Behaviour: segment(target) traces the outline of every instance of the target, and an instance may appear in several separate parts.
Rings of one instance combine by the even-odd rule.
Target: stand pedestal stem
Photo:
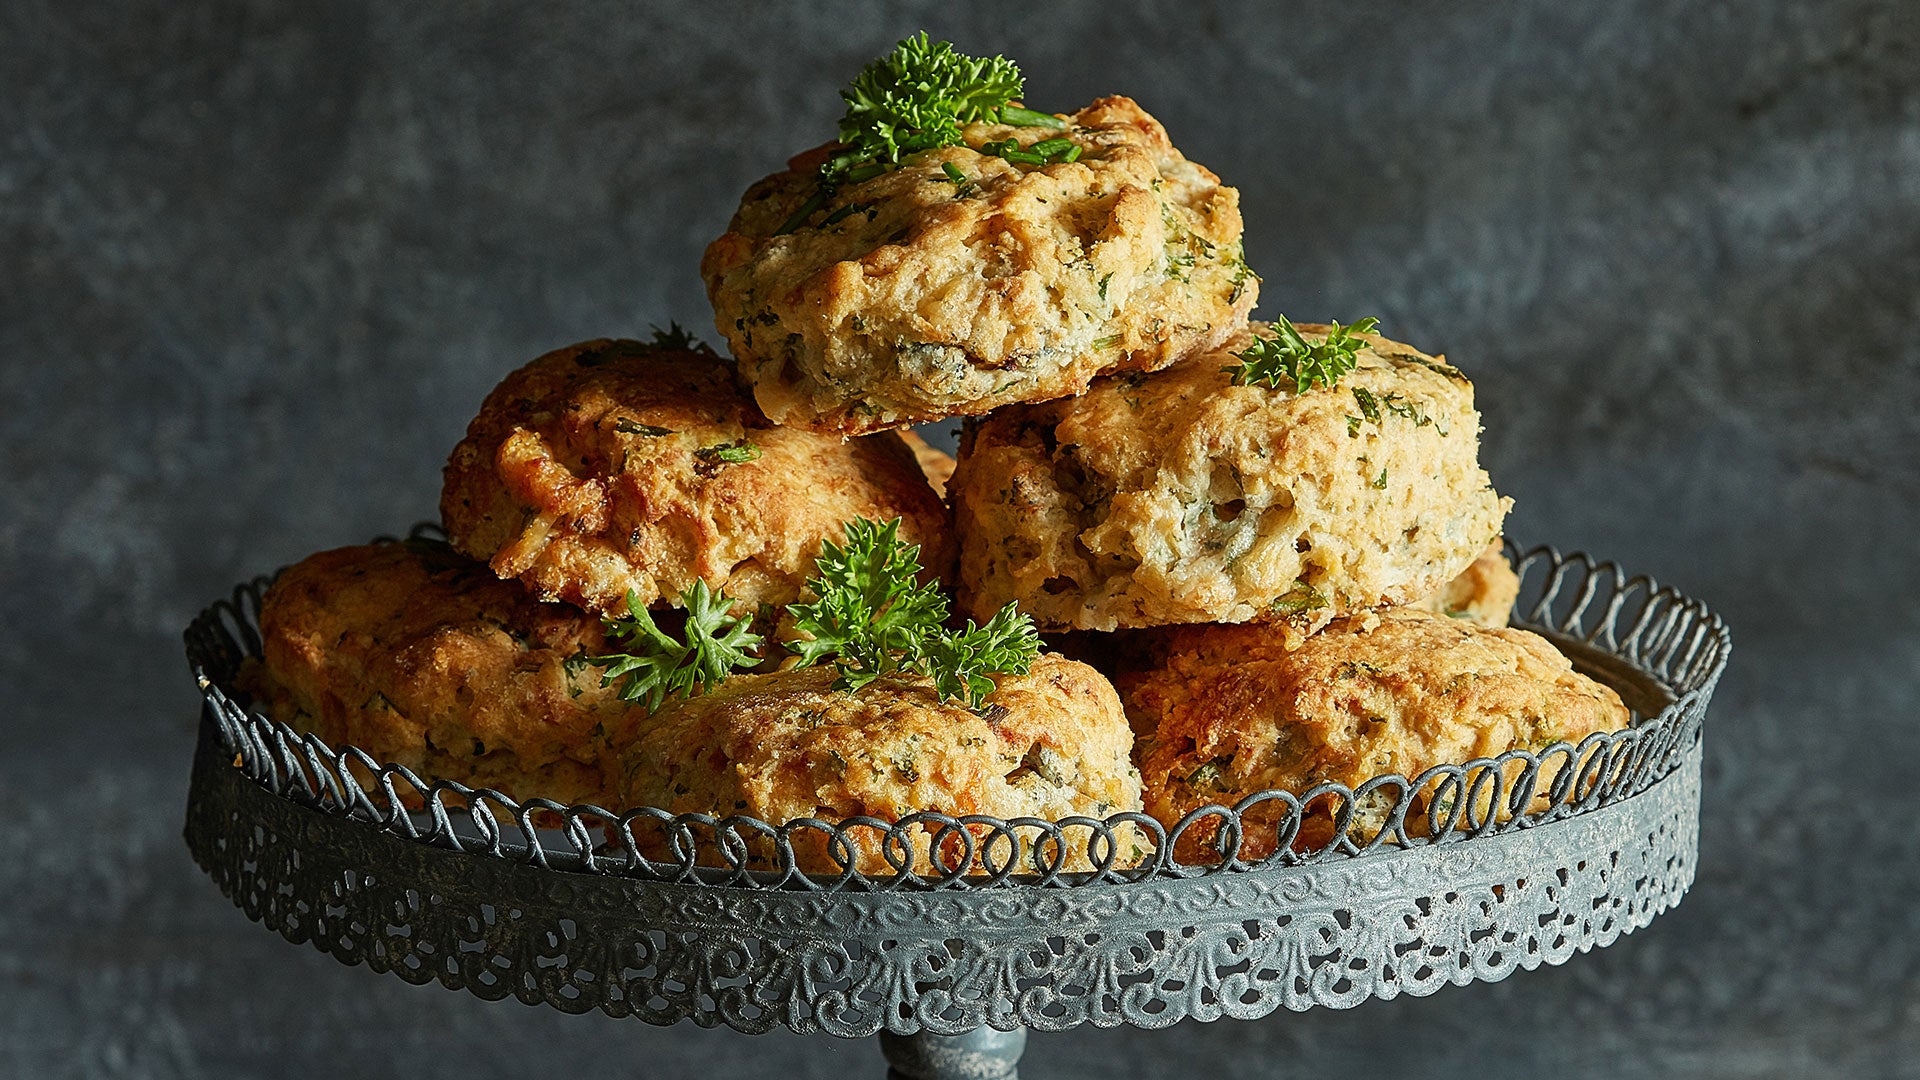
[[[1027,1031],[1023,1026],[1006,1032],[983,1027],[968,1033],[954,1036],[941,1036],[922,1031],[909,1036],[883,1031],[879,1036],[882,1052],[889,1065],[888,1080],[1018,1080],[1017,1064],[1027,1042]]]

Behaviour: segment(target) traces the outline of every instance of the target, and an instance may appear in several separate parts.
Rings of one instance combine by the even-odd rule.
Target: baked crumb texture
[[[1590,733],[1620,730],[1630,715],[1615,691],[1573,671],[1568,659],[1535,633],[1514,629],[1489,629],[1420,611],[1400,610],[1339,619],[1291,651],[1278,627],[1257,625],[1184,627],[1156,632],[1150,660],[1118,680],[1130,719],[1137,730],[1147,812],[1170,827],[1192,809],[1215,803],[1226,805],[1266,788],[1300,793],[1325,780],[1356,787],[1375,776],[1390,772],[1413,778],[1432,766],[1494,756],[1515,748],[1538,750],[1559,741],[1577,744]],[[1281,803],[1267,802],[1250,811],[1241,856],[1256,860],[1275,853]],[[1369,842],[1384,823],[1398,793],[1388,788],[1356,807],[1348,829],[1357,842]],[[1315,801],[1293,846],[1314,849],[1332,838],[1331,802]],[[1175,849],[1182,859],[1207,859],[1214,830],[1210,822]],[[1425,826],[1429,786],[1406,818],[1411,833]]]
[[[1484,628],[1502,628],[1508,625],[1513,605],[1519,593],[1520,580],[1504,553],[1503,545],[1497,538],[1464,570],[1435,593],[1409,606],[1433,613],[1465,621]]]
[[[736,381],[732,366],[711,351],[670,349],[631,341],[596,340],[548,353],[508,376],[488,397],[446,466],[441,513],[453,544],[503,577],[519,578],[541,599],[567,601],[601,614],[622,615],[630,589],[648,606],[675,606],[696,579],[746,605],[789,603],[799,599],[823,539],[841,540],[847,520],[902,518],[900,536],[922,545],[921,560],[931,576],[947,576],[953,552],[948,511],[904,442],[892,432],[853,440],[772,425]]]
[[[949,487],[960,540],[959,606],[978,618],[1013,600],[1046,628],[1104,630],[1183,623],[1273,621],[1291,648],[1339,615],[1423,600],[1461,574],[1498,534],[1508,506],[1477,463],[1479,420],[1468,379],[1441,359],[1370,334],[1354,369],[1332,387],[1236,386],[1222,369],[1252,342],[1251,329],[1219,348],[1157,373],[1105,376],[1077,399],[1006,408],[962,432],[958,467]],[[1324,337],[1326,327],[1304,325],[1308,338]]]
[[[631,734],[622,737],[622,791],[627,805],[663,807],[676,813],[739,814],[777,823],[808,817],[833,823],[861,815],[890,821],[918,811],[1056,820],[1077,814],[1099,818],[1141,806],[1140,777],[1131,760],[1132,734],[1112,685],[1092,668],[1044,653],[1026,676],[1000,676],[984,713],[937,701],[928,682],[916,677],[886,678],[853,692],[832,691],[835,672],[820,667],[735,677],[708,694],[670,703],[650,717],[633,717]],[[914,833],[912,852],[896,849],[891,863],[882,848],[883,829],[858,827],[848,830],[852,862],[862,874],[887,876],[901,863],[920,873],[964,865],[964,841],[929,828]],[[800,828],[791,834],[801,870],[838,873],[824,830]],[[1150,851],[1144,832],[1122,828],[1117,865],[1132,865]],[[634,825],[637,847],[651,856],[663,857],[669,838],[654,822]],[[1086,829],[1068,831],[1063,870],[1087,870]],[[1003,840],[991,856],[996,867],[1016,856],[1029,873],[1033,867],[1033,831],[1025,830],[1020,853]],[[762,865],[770,858],[770,844],[753,848]],[[1048,861],[1061,854],[1048,846],[1041,854]],[[709,836],[702,851],[718,851]]]
[[[265,665],[248,671],[247,688],[268,714],[337,748],[356,745],[379,762],[403,765],[427,781],[447,779],[513,796],[609,806],[599,760],[605,733],[617,727],[630,708],[600,686],[600,672],[578,658],[606,652],[600,620],[570,605],[536,603],[518,587],[435,542],[412,541],[323,551],[286,570],[265,594],[260,617]]]
[[[1066,130],[974,123],[963,130],[966,145],[929,151],[876,178],[842,187],[807,223],[783,235],[775,234],[815,193],[823,146],[749,188],[727,232],[708,247],[701,267],[717,322],[757,400],[773,422],[844,435],[1075,395],[1103,372],[1159,369],[1183,356],[1217,345],[1244,326],[1259,286],[1242,257],[1238,192],[1175,150],[1162,126],[1130,99],[1110,96],[1070,116]],[[978,150],[987,143],[1015,139],[1024,146],[1053,137],[1070,139],[1084,151],[1079,160],[1029,168]]]

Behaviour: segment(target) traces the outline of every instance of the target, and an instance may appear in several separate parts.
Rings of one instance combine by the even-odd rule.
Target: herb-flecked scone
[[[622,752],[625,804],[661,807],[679,813],[740,814],[777,824],[808,817],[833,822],[864,815],[891,821],[917,811],[1055,820],[1079,814],[1098,818],[1141,807],[1140,780],[1131,760],[1132,734],[1113,686],[1090,667],[1042,653],[1026,675],[999,675],[982,712],[936,698],[928,679],[889,675],[851,692],[832,689],[837,673],[821,666],[734,677],[704,694],[671,702],[634,727]],[[802,871],[838,873],[821,831],[797,830],[792,837]],[[864,874],[890,874],[877,829],[850,829],[855,866]],[[1144,834],[1128,828],[1117,853],[1121,865],[1131,865],[1148,851]],[[1084,829],[1070,834],[1063,870],[1088,870]],[[923,874],[934,867],[929,829],[916,838],[912,866]],[[956,837],[940,849],[949,866],[958,860]],[[1032,870],[1032,848],[1024,848],[1019,866]],[[1003,845],[992,857],[1002,865],[1010,854]]]
[[[1501,542],[1497,538],[1465,569],[1437,592],[1414,604],[1408,606],[1462,620],[1487,628],[1502,628],[1508,625],[1511,609],[1518,595],[1520,580],[1506,556]]]
[[[843,521],[902,518],[901,534],[922,546],[922,562],[934,576],[945,576],[952,554],[949,513],[905,444],[892,432],[852,441],[771,425],[736,381],[730,365],[704,346],[597,339],[548,353],[508,376],[488,397],[447,464],[440,512],[454,546],[506,577],[517,577],[542,599],[567,601],[605,615],[623,615],[629,592],[644,606],[673,606],[697,579],[739,604],[781,604],[796,600],[823,539],[839,540]]]
[[[514,582],[503,581],[438,542],[418,540],[338,549],[315,554],[284,571],[264,596],[260,617],[265,677],[256,669],[247,682],[267,712],[298,730],[314,733],[334,747],[357,746],[381,762],[406,766],[426,780],[448,779],[525,798],[609,805],[598,756],[602,738],[631,708],[601,686],[600,672],[582,659],[605,652],[601,621],[570,605],[537,603]]]
[[[708,247],[701,266],[717,322],[764,412],[777,423],[850,435],[1076,394],[1102,372],[1155,369],[1220,343],[1242,327],[1257,298],[1258,281],[1243,261],[1238,193],[1175,149],[1162,126],[1129,98],[1109,96],[1049,127],[977,121],[959,128],[959,144],[921,151],[876,176],[842,184],[802,221],[794,218],[820,190],[819,167],[835,152],[832,144],[794,158],[787,169],[751,186],[727,232]],[[1074,160],[1015,161],[991,151],[1011,140],[1022,157],[1036,145],[1065,146]]]
[[[960,541],[959,608],[977,617],[1013,600],[1044,628],[1105,630],[1181,623],[1270,621],[1280,624],[1291,647],[1338,615],[1418,600],[1440,589],[1498,535],[1509,501],[1497,495],[1477,461],[1479,417],[1467,377],[1443,361],[1369,333],[1352,336],[1354,368],[1332,385],[1237,385],[1226,369],[1268,329],[1257,324],[1222,348],[1154,374],[1107,376],[1076,399],[1006,408],[962,431],[958,466],[949,488]],[[1303,341],[1318,342],[1329,328],[1301,325]]]
[[[1192,626],[1156,631],[1151,662],[1117,680],[1136,732],[1147,812],[1169,826],[1195,808],[1214,803],[1230,806],[1246,795],[1274,788],[1300,793],[1325,780],[1354,787],[1389,771],[1413,778],[1432,766],[1582,739],[1626,726],[1631,716],[1615,691],[1574,671],[1566,657],[1534,633],[1515,629],[1488,629],[1421,611],[1397,609],[1339,619],[1291,651],[1272,625]],[[1260,859],[1276,851],[1279,803],[1252,810],[1241,853],[1243,858]],[[1372,838],[1392,808],[1392,793],[1357,808],[1349,830],[1363,842]],[[1317,802],[1296,843],[1311,848],[1331,839],[1332,821]],[[1196,832],[1176,853],[1190,859],[1207,849],[1211,828]],[[1423,802],[1406,818],[1411,830],[1426,809]]]

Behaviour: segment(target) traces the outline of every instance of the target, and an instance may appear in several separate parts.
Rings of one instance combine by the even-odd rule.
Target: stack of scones
[[[488,396],[446,465],[441,514],[448,542],[419,539],[322,552],[283,572],[262,605],[264,660],[245,676],[256,704],[287,724],[421,775],[562,804],[825,823],[930,812],[1052,819],[1143,811],[1170,826],[1191,810],[1273,788],[1297,791],[1580,739],[1628,723],[1624,704],[1536,635],[1504,626],[1518,584],[1499,547],[1506,501],[1480,468],[1473,386],[1455,365],[1355,326],[1249,321],[1261,284],[1243,260],[1238,192],[1176,150],[1158,121],[1121,96],[1058,116],[1024,109],[1012,63],[964,56],[920,34],[853,80],[839,137],[752,186],[701,265],[725,354],[674,328],[647,341],[595,340],[554,351],[513,372]],[[955,835],[928,828],[911,854],[858,827],[840,852],[816,826],[791,832],[802,870],[953,867]],[[1250,860],[1326,839],[1333,816],[1284,839],[1253,815],[1238,854]],[[964,417],[956,461],[917,439],[909,426]],[[1360,808],[1347,827],[1370,836],[1385,806]],[[1115,859],[1123,866],[1151,849],[1130,829]],[[1090,866],[1084,844],[1051,853],[1068,870]]]

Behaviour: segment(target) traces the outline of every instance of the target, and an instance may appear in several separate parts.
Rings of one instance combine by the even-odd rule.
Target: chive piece
[[[1013,126],[1034,127],[1043,127],[1057,129],[1063,129],[1067,126],[1064,120],[1056,116],[1027,109],[1019,106],[1007,105],[1000,110],[1000,118],[1002,122]]]
[[[774,235],[786,235],[796,230],[815,212],[823,206],[831,195],[831,190],[822,184],[806,202],[775,231]]]
[[[1058,159],[1062,162],[1070,163],[1077,161],[1082,155],[1083,149],[1079,144],[1074,144]]]
[[[1061,137],[1055,137],[1034,143],[1029,149],[1033,152],[1044,156],[1051,157],[1063,153],[1075,145],[1071,140]]]
[[[966,182],[966,176],[952,161],[942,162],[942,168],[947,179],[952,183],[959,184]]]

